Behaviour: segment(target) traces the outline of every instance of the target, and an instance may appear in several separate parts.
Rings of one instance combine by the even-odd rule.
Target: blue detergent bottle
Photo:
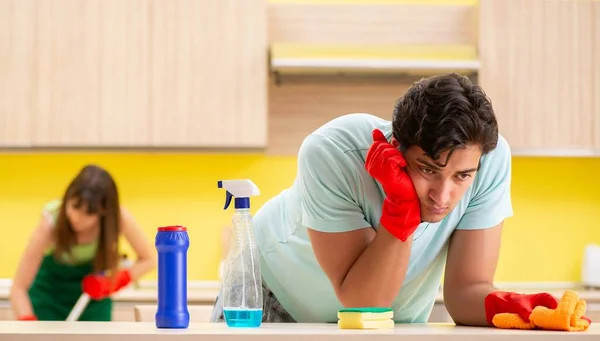
[[[250,197],[260,195],[258,187],[250,180],[223,180],[218,182],[218,187],[226,190],[226,201],[224,209],[228,208],[233,197],[235,209],[232,220],[232,238],[229,252],[224,263],[222,285],[224,322],[230,327],[256,328],[261,326],[263,313],[262,281],[259,263],[259,251],[254,236],[252,216],[250,212]]]
[[[190,243],[187,228],[183,226],[176,225],[159,227],[155,239],[155,244],[158,254],[158,286],[157,309],[155,316],[155,324],[157,328],[174,328],[181,329],[188,328],[190,321],[190,314],[188,310],[187,299],[187,253]]]

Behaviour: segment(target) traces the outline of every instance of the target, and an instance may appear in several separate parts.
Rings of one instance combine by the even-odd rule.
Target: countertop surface
[[[587,303],[600,303],[600,290],[596,289],[592,290],[583,288],[567,288],[563,289],[549,288],[501,288],[498,290],[509,291],[513,291],[521,293],[542,293],[540,292],[548,293],[558,298],[562,296],[566,290],[571,290],[577,293],[580,299],[586,300]],[[443,302],[443,293],[439,292],[436,298],[436,302],[440,303]]]
[[[126,288],[114,294],[112,299],[116,302],[149,303],[155,303],[157,299],[157,290],[152,288],[141,288],[143,289]],[[218,294],[219,290],[217,289],[188,289],[188,304],[213,304]],[[9,296],[10,288],[4,287],[0,287],[0,300],[8,300]]]
[[[431,341],[499,340],[522,341],[529,340],[600,340],[600,324],[593,324],[587,331],[577,332],[518,330],[505,330],[493,328],[461,327],[450,324],[397,324],[395,329],[381,330],[341,330],[334,324],[299,324],[295,323],[283,324],[266,323],[259,328],[248,329],[236,328],[229,328],[223,323],[192,323],[188,329],[157,329],[153,323],[131,322],[28,322],[0,321],[0,339],[29,341],[48,340],[49,336],[62,341],[79,340],[84,336],[97,340],[106,340],[109,336],[111,341],[164,340],[199,340],[208,339],[218,341],[232,341],[242,339],[248,341],[283,340],[321,340],[325,341],[338,340],[374,340]]]
[[[523,287],[516,285],[515,287],[507,286],[500,286],[500,290],[514,291],[524,293],[548,292],[556,297],[560,297],[566,289],[575,291],[581,298],[592,304],[600,304],[600,288],[592,290],[580,286],[564,287],[537,287],[533,286]],[[138,288],[131,286],[116,293],[112,298],[117,302],[148,303],[156,302],[157,296],[156,285],[152,280],[144,283]],[[219,291],[220,285],[219,281],[191,281],[188,290],[188,303],[193,304],[213,304]],[[10,280],[4,279],[0,285],[0,301],[4,300],[8,300],[10,289]],[[441,290],[436,297],[436,303],[443,303],[443,293]]]
[[[144,302],[156,302],[158,295],[156,289],[138,289],[128,288],[118,292],[113,295],[113,300],[116,302],[121,301]],[[219,289],[188,289],[187,293],[188,303],[191,304],[213,304],[219,292]]]

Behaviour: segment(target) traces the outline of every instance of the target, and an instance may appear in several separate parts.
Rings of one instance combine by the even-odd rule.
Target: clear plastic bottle
[[[232,220],[232,236],[229,253],[224,263],[222,284],[223,288],[223,310],[225,321],[229,327],[238,327],[253,328],[261,326],[263,313],[262,281],[259,263],[259,250],[254,237],[252,216],[250,212],[250,197],[259,195],[259,191],[255,184],[248,180],[225,180],[219,182],[219,188],[227,189],[226,210],[234,196],[235,198],[235,209]]]

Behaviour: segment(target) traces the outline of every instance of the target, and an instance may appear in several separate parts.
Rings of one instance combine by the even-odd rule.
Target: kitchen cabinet
[[[59,1],[8,0],[0,2],[0,20],[5,28],[0,33],[0,47],[4,52],[0,59],[0,102],[1,146],[6,147],[239,147],[264,147],[266,143],[267,89],[266,3],[261,0],[239,2],[182,0],[178,1],[135,1],[103,0]]]
[[[600,83],[600,30],[597,23],[600,19],[599,2],[591,0],[534,0],[530,1],[510,0],[480,0],[480,52],[481,68],[479,74],[479,82],[491,98],[498,117],[501,132],[507,139],[515,154],[532,155],[599,155],[600,125],[600,93],[597,88]]]
[[[479,5],[477,27],[479,59],[481,66],[473,80],[480,84],[491,99],[498,119],[501,134],[507,139],[515,156],[600,156],[600,23],[600,2],[592,0],[480,0]],[[269,154],[296,155],[303,138],[322,124],[336,117],[353,112],[368,112],[390,120],[395,101],[415,79],[379,74],[378,77],[345,75],[341,77],[309,76],[305,75],[280,77],[269,89]]]
[[[134,304],[126,302],[114,302],[113,306],[112,315],[112,321],[118,321],[135,322]],[[0,321],[13,320],[15,319],[12,311],[8,302],[9,301],[0,301]]]
[[[31,145],[36,147],[55,146],[59,147],[82,146],[137,146],[149,143],[146,97],[146,52],[142,50],[147,46],[146,32],[141,27],[147,19],[148,7],[142,2],[92,1],[88,0],[72,2],[44,1],[43,2],[26,0],[27,6],[24,15],[35,24],[30,30],[30,34],[23,37],[31,47],[24,55],[32,54],[33,65],[20,76],[34,79],[31,98],[27,104],[32,121],[32,134]]]
[[[266,2],[262,0],[238,1],[207,1],[187,0],[178,2],[154,1],[150,15],[152,24],[149,34],[150,60],[149,118],[152,123],[150,133],[152,146],[261,147],[266,146],[267,122],[267,53]]]
[[[593,38],[593,54],[595,62],[593,66],[594,82],[594,100],[595,136],[595,147],[600,150],[600,1],[593,1],[591,14],[592,13],[594,25]]]
[[[14,319],[14,315],[11,309],[11,308],[10,304],[8,300],[4,301],[5,300],[0,300],[0,321],[3,320],[12,320]]]
[[[365,76],[357,77],[332,77],[294,76],[285,79],[283,85],[279,86],[272,82],[269,91],[269,144],[267,150],[268,155],[296,155],[303,140],[306,136],[323,124],[339,116],[351,113],[369,113],[391,121],[395,102],[406,90],[415,79],[411,77],[403,78],[369,77]]]
[[[0,22],[3,26],[0,30],[0,146],[9,145],[19,147],[28,146],[31,142],[31,132],[29,128],[31,123],[31,111],[29,107],[33,80],[29,77],[22,77],[30,72],[33,58],[27,39],[31,35],[34,25],[32,16],[28,15],[27,8],[24,1],[0,1]]]

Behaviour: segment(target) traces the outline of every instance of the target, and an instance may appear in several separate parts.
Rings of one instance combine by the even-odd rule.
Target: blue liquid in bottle
[[[252,328],[260,326],[262,322],[262,318],[263,314],[262,309],[243,309],[224,309],[224,317],[230,327],[248,327]]]

